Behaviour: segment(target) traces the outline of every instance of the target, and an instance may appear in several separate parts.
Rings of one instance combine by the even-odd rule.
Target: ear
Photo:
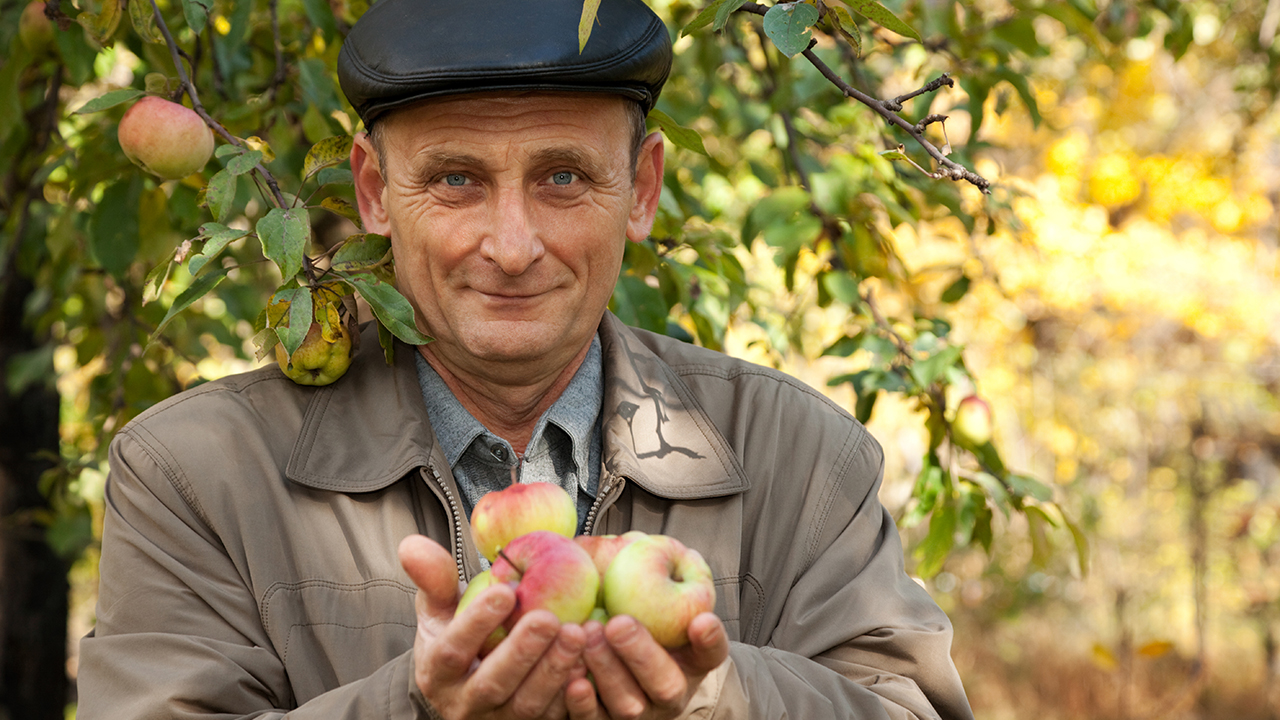
[[[382,176],[377,154],[366,132],[355,136],[350,155],[350,161],[358,209],[366,231],[389,236],[389,222],[385,204],[386,185]]]
[[[646,239],[652,229],[662,190],[664,166],[664,147],[662,134],[654,132],[643,141],[637,161],[634,185],[635,202],[631,210],[627,228],[627,238],[634,242],[640,242]]]

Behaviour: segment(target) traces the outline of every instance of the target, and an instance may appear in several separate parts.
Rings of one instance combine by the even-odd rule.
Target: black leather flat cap
[[[602,0],[590,39],[580,55],[578,45],[578,26],[584,0],[379,0],[359,19],[344,42],[337,64],[341,88],[368,127],[385,112],[428,98],[474,92],[543,90],[615,93],[639,101],[647,112],[655,103],[671,68],[671,42],[665,25],[642,0]]]

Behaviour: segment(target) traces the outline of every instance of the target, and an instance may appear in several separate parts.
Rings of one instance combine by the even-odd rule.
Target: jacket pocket
[[[412,648],[416,625],[413,605],[416,588],[390,579],[378,579],[352,584],[313,579],[292,583],[275,583],[265,593],[260,607],[264,625],[286,672],[297,704],[301,704],[327,691],[369,675],[386,663]]]

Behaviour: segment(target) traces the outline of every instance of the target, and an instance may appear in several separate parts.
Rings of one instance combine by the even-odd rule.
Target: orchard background
[[[629,246],[613,309],[626,321],[781,368],[823,390],[868,423],[888,454],[882,498],[903,528],[909,566],[956,623],[955,658],[979,718],[1280,718],[1280,296],[1280,2],[837,0],[777,4],[653,0],[675,38],[676,67],[651,123],[668,131],[666,194],[651,241]],[[92,627],[106,447],[115,431],[148,406],[194,384],[257,366],[265,345],[298,340],[263,313],[271,297],[299,297],[321,277],[342,279],[343,311],[403,331],[406,318],[388,284],[392,267],[351,220],[349,172],[336,158],[360,123],[337,89],[333,67],[342,38],[367,5],[363,0],[56,0],[47,3],[0,1],[0,578],[0,718],[43,720],[73,714],[77,639]],[[164,182],[127,162],[115,135],[122,113],[145,92],[202,108],[219,128],[217,157],[192,177]],[[994,440],[979,447],[951,432],[957,401],[976,392],[994,408]]]

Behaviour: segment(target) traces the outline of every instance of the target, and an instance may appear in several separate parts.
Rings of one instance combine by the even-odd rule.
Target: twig
[[[910,360],[914,359],[910,346],[882,315],[875,300],[873,291],[869,286],[861,298],[870,312],[874,321],[879,328],[888,335],[897,348],[899,352]]]
[[[921,129],[903,118],[892,107],[896,104],[900,110],[900,102],[926,92],[934,91],[945,85],[950,86],[955,82],[946,74],[917,90],[889,101],[875,99],[850,85],[813,52],[813,42],[802,54],[821,74],[838,88],[845,96],[856,100],[874,110],[888,122],[908,133],[938,164],[938,170],[927,175],[936,178],[946,178],[955,181],[963,180],[972,184],[985,194],[990,194],[990,181],[947,158],[945,154],[925,138]],[[740,10],[763,16],[770,8],[747,1]]]
[[[280,88],[286,80],[286,75],[282,44],[280,32],[278,6],[278,0],[272,0],[269,4],[276,66],[271,83],[270,94],[273,105],[276,99]]]

